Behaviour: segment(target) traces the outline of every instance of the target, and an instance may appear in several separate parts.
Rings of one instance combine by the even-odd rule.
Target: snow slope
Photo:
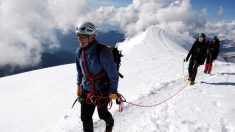
[[[76,83],[74,83],[76,79],[75,69],[75,65],[67,65],[50,68],[28,72],[20,74],[2,78],[0,80],[0,132],[31,132],[44,131],[52,127],[58,125],[59,120],[63,120],[63,116],[71,106],[71,103],[74,96]]]
[[[182,60],[186,57],[187,52],[194,40],[190,37],[171,33],[157,27],[150,27],[147,31],[138,35],[119,44],[119,48],[123,50],[124,57],[120,71],[124,76],[124,79],[120,79],[119,92],[130,102],[138,104],[149,105],[160,103],[184,88],[183,90],[171,99],[164,103],[154,107],[144,108],[125,104],[123,113],[118,112],[118,107],[115,103],[110,111],[114,114],[115,121],[114,132],[231,132],[235,131],[235,73],[234,64],[225,62],[215,61],[214,69],[211,75],[203,74],[203,66],[199,67],[198,75],[194,86],[187,85],[187,63],[183,64]],[[75,132],[82,131],[82,125],[80,119],[80,105],[77,103],[73,109],[70,108],[75,98],[75,87],[76,73],[74,64],[70,64],[16,75],[3,78],[0,79],[0,131],[7,132]],[[94,121],[95,132],[103,131],[105,127],[105,123],[99,120],[96,112],[93,117]]]

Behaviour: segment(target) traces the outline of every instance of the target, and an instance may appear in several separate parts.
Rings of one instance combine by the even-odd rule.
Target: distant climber
[[[187,57],[183,60],[187,62],[190,57],[190,59],[188,67],[188,71],[189,75],[188,80],[190,81],[190,85],[192,85],[196,83],[194,82],[197,74],[197,70],[199,66],[204,64],[206,58],[207,52],[206,41],[206,37],[204,33],[201,33],[192,46],[192,47],[189,52],[187,56]]]
[[[210,73],[212,69],[212,64],[214,60],[216,60],[219,53],[220,47],[220,42],[218,38],[216,37],[218,36],[214,36],[213,40],[208,43],[207,48],[206,64],[205,65],[204,73],[206,73],[210,74]]]

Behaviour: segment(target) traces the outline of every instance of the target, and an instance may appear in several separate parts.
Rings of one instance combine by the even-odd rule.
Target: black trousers
[[[197,70],[199,66],[199,65],[196,60],[190,60],[189,63],[188,69],[189,77],[191,81],[195,81],[196,76],[197,74]]]
[[[212,64],[214,60],[214,57],[212,56],[207,56],[206,59],[206,64]]]
[[[83,124],[83,128],[84,132],[93,132],[93,122],[92,117],[96,107],[95,105],[91,103],[92,104],[88,104],[85,99],[84,101],[81,101],[81,119]],[[112,127],[114,124],[114,120],[111,114],[108,110],[107,106],[108,104],[108,100],[106,99],[102,99],[98,102],[102,105],[100,108],[97,108],[98,112],[99,118],[104,120],[106,124],[106,128],[108,125],[108,127]]]

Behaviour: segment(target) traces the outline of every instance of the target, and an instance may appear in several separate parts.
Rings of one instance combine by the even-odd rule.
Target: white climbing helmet
[[[96,34],[97,30],[94,24],[90,22],[85,22],[83,23],[79,26],[77,27],[75,33],[78,34],[91,35]]]

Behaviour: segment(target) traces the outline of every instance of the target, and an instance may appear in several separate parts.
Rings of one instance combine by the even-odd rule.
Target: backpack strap
[[[115,62],[117,66],[117,70],[119,75],[119,77],[123,78],[124,77],[119,71],[120,64],[121,60],[121,56],[122,57],[124,56],[120,53],[119,52],[117,48],[116,47],[112,47],[112,51],[109,51],[112,53],[114,61]],[[97,43],[96,53],[98,58],[98,61],[101,62],[100,59],[100,55],[101,51],[103,48],[107,48],[107,46],[99,43]],[[120,57],[114,56],[114,54],[120,54]]]
[[[90,81],[89,82],[91,90],[91,94],[94,95],[95,93],[95,81],[100,79],[106,76],[106,72],[102,70],[101,72],[94,76],[94,75],[90,73],[88,67],[85,54],[85,50],[82,50],[82,64],[84,68],[86,78],[88,78],[86,79]]]
[[[97,57],[99,62],[100,62],[100,54],[102,49],[105,48],[105,45],[98,43],[97,42],[96,53]]]

